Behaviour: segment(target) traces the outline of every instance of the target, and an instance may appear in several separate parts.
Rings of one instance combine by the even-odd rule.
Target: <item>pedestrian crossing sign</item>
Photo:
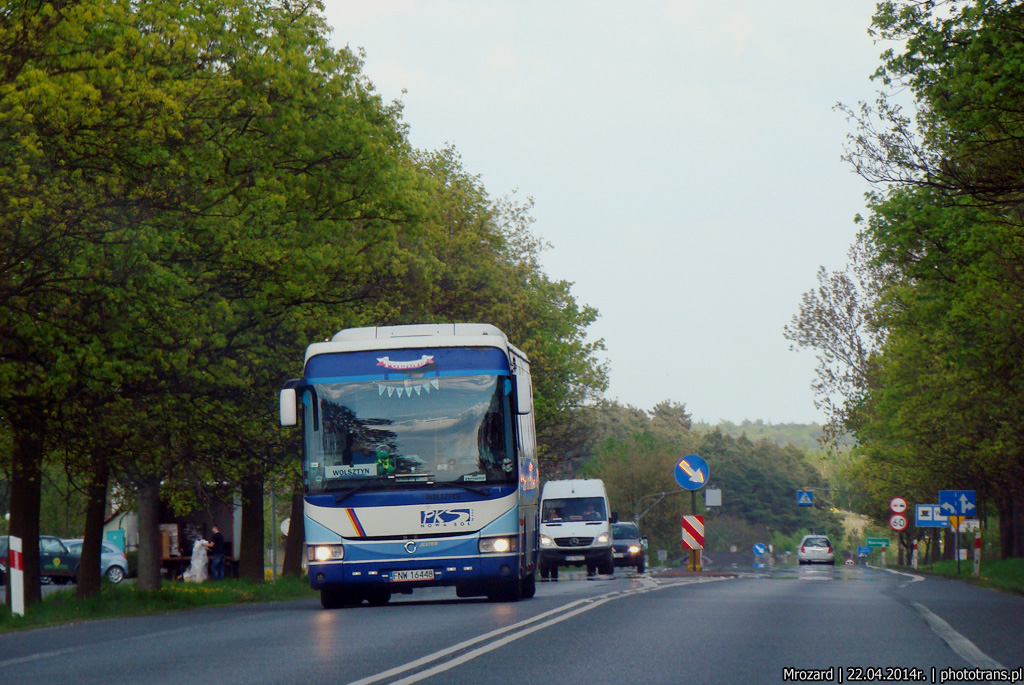
[[[813,492],[810,490],[797,490],[797,504],[800,506],[813,506]]]

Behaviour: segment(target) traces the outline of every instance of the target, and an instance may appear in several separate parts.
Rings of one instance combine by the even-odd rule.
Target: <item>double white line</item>
[[[425,656],[421,658],[354,682],[349,685],[369,685],[419,668],[453,654],[468,650],[453,659],[395,681],[395,685],[413,683],[453,668],[528,635],[599,607],[608,602],[628,596],[681,585],[717,581],[726,578],[699,578],[659,583],[647,577],[641,587],[625,591],[616,591],[590,598],[577,600],[512,625],[501,628]],[[469,649],[481,643],[487,643],[473,649]]]

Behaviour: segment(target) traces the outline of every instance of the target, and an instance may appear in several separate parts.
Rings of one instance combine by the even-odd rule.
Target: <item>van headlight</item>
[[[639,546],[635,545],[630,545],[628,549],[628,553],[632,555],[635,555],[639,553],[641,549]]]
[[[610,537],[607,532],[603,532],[597,536],[596,540],[596,544],[601,545],[605,545],[609,544]]]
[[[549,536],[541,534],[539,538],[540,547],[545,548],[555,547],[553,540]]]
[[[340,544],[332,545],[309,545],[307,548],[307,561],[312,562],[319,562],[336,561],[344,559],[344,547]]]
[[[517,551],[517,537],[511,536],[497,536],[495,537],[482,537],[479,541],[479,553],[495,553],[499,554]]]

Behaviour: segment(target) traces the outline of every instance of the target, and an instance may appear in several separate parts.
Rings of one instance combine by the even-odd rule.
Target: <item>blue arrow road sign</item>
[[[813,491],[809,490],[797,490],[797,504],[801,506],[813,506]]]
[[[915,508],[915,525],[918,527],[949,527],[948,516],[941,509],[940,504],[918,504]]]
[[[975,490],[941,490],[939,493],[939,506],[942,514],[946,516],[966,516],[973,517],[977,514]]]
[[[680,459],[677,463],[674,470],[675,479],[680,486],[688,490],[698,490],[706,485],[709,475],[709,468],[707,462],[697,455],[688,455]]]
[[[764,555],[767,551],[767,546],[763,543],[756,543],[753,547],[754,554],[759,555]]]

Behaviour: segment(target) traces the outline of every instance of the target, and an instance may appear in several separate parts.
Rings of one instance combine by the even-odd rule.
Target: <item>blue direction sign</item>
[[[858,546],[858,555],[862,557],[869,555],[872,551],[872,547],[868,546]]]
[[[707,462],[702,458],[696,455],[688,455],[680,459],[677,463],[674,470],[675,481],[686,490],[698,490],[706,485],[709,475],[709,468]]]
[[[942,514],[946,516],[964,516],[973,517],[977,514],[975,490],[941,490],[939,493],[939,506]]]
[[[813,506],[813,491],[809,490],[799,490],[796,492],[797,498],[797,504],[801,506]]]
[[[949,523],[948,516],[943,513],[939,504],[918,504],[915,508],[915,525],[918,527],[948,527]]]
[[[753,551],[755,555],[763,555],[767,553],[767,546],[763,543],[756,543],[753,547]]]

